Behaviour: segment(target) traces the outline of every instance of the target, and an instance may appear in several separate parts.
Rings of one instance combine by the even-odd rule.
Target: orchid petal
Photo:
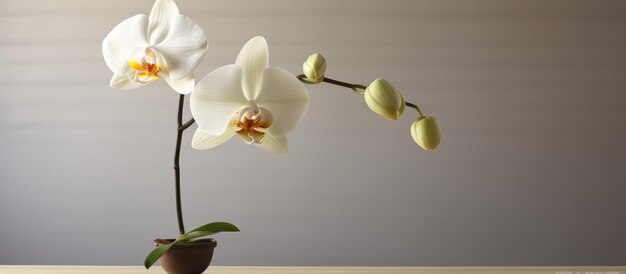
[[[280,68],[274,67],[270,67],[265,70],[263,80],[263,85],[256,101],[259,106],[267,108],[273,114],[273,124],[267,131],[274,135],[285,135],[293,130],[297,124],[303,117],[308,107],[309,97],[305,87],[299,80],[290,73]]]
[[[143,51],[148,45],[146,36],[148,21],[147,16],[140,14],[127,19],[118,24],[104,39],[102,43],[103,56],[108,67],[117,75],[125,75],[129,69],[128,62],[131,59],[134,52]]]
[[[130,81],[130,80],[127,75],[119,75],[115,74],[111,79],[110,84],[111,87],[119,89],[132,89],[137,88],[143,86],[143,84],[139,82],[134,81],[136,82]]]
[[[281,135],[275,136],[277,135],[266,134],[264,138],[262,143],[258,144],[255,144],[257,147],[265,151],[273,153],[283,153],[283,154],[288,152],[288,143],[287,138],[285,135]]]
[[[147,32],[149,36],[149,41],[151,45],[155,45],[161,43],[166,37],[170,31],[170,26],[172,21],[179,13],[178,7],[173,0],[156,0],[151,11],[149,18],[149,23],[148,27]]]
[[[242,48],[236,60],[235,64],[236,64],[242,67],[243,74],[243,90],[246,96],[250,100],[255,100],[260,90],[264,70],[269,66],[269,55],[268,46],[265,38],[260,35],[249,40]]]
[[[165,39],[160,44],[155,44],[155,48],[160,52],[166,61],[169,77],[174,80],[177,80],[187,76],[195,70],[206,54],[208,45],[207,38],[205,34],[202,30],[193,20],[186,16],[182,15],[176,15],[171,22],[170,30]]]
[[[208,133],[201,128],[197,128],[192,140],[192,147],[195,149],[210,149],[216,147],[220,145],[232,137],[235,133],[234,131],[230,130],[225,131],[222,135],[212,135]]]
[[[192,92],[194,90],[195,84],[194,74],[192,73],[181,79],[177,80],[172,80],[169,76],[169,75],[164,74],[163,77],[171,88],[181,94],[188,94]]]
[[[190,103],[190,108],[193,116],[200,127],[209,134],[214,135],[220,135],[226,131],[230,121],[237,111],[245,105],[247,101],[243,93],[241,83],[242,75],[241,68],[236,65],[228,65],[216,69],[200,80],[191,96]]]

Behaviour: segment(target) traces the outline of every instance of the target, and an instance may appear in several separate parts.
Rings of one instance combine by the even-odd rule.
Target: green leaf
[[[190,232],[203,231],[212,231],[216,233],[221,232],[236,232],[240,231],[236,226],[230,223],[224,222],[214,222],[212,223],[206,224],[190,231],[186,234],[189,234]]]
[[[188,232],[182,235],[176,240],[177,242],[182,241],[188,241],[193,239],[210,235],[215,234],[221,232],[236,232],[240,231],[235,225],[225,222],[213,222],[215,223],[210,223],[199,227]]]
[[[148,254],[144,261],[144,265],[146,269],[148,269],[162,256],[173,246],[173,242],[172,244],[162,245],[157,247]]]
[[[193,239],[202,237],[210,235],[217,233],[218,232],[208,231],[193,231],[180,236],[179,237],[176,241],[177,242],[187,242]]]

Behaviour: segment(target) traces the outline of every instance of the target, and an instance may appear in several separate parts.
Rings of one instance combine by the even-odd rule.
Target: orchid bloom
[[[192,147],[198,149],[209,149],[219,145],[237,134],[248,144],[254,144],[261,149],[269,152],[280,153],[286,153],[288,149],[287,139],[286,135],[293,130],[308,108],[309,99],[304,85],[290,73],[278,67],[269,67],[269,57],[267,41],[261,36],[253,38],[244,45],[237,58],[235,64],[223,66],[211,72],[199,82],[191,96],[190,105],[192,114],[199,126],[193,138]]]
[[[182,94],[187,94],[194,90],[195,82],[193,72],[205,55],[208,45],[206,36],[200,27],[188,17],[180,14],[178,8],[173,0],[156,0],[149,16],[141,14],[128,18],[115,27],[105,38],[102,44],[103,54],[106,64],[114,73],[110,83],[111,87],[122,89],[133,89],[150,83],[161,77],[175,90]]]

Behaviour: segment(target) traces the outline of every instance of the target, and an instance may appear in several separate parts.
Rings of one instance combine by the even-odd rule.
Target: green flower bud
[[[391,120],[397,120],[403,112],[405,108],[405,102],[402,96],[389,82],[382,78],[378,78],[371,83],[366,89],[364,93],[364,96],[366,103],[371,110],[380,115]]]
[[[440,143],[441,139],[441,131],[434,117],[426,116],[427,117],[422,117],[412,124],[411,130],[411,134],[415,142],[425,150],[435,150]]]
[[[324,78],[326,67],[326,60],[322,55],[318,53],[314,53],[309,56],[307,60],[303,64],[303,71],[307,78],[311,81],[315,83],[321,82]]]

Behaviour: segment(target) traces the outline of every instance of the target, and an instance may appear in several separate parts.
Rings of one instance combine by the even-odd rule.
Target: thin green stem
[[[351,89],[354,92],[358,94],[363,95],[368,86],[356,84],[349,83],[325,77],[323,78],[323,82]],[[415,109],[421,118],[425,117],[424,116],[421,111],[419,107],[415,104],[405,101],[405,106]],[[298,78],[297,79],[306,84],[318,84],[307,79],[306,75],[302,74],[295,77]]]
[[[355,92],[362,95],[364,91],[367,87],[362,85],[357,84],[353,84],[325,77],[322,81],[331,84],[344,87],[351,89]],[[303,74],[296,76],[297,79],[306,84],[317,84],[320,82],[315,82],[311,81]]]
[[[414,104],[409,102],[405,102],[405,105],[408,107],[410,107],[416,110],[420,117],[420,118],[424,118],[424,116],[421,111],[419,107],[418,106]]]

